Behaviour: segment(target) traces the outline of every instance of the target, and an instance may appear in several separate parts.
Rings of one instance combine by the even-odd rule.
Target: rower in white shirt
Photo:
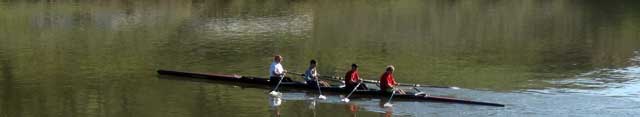
[[[269,72],[270,74],[270,78],[269,82],[273,85],[277,85],[281,78],[285,78],[282,82],[291,82],[293,81],[289,78],[287,78],[284,77],[287,71],[285,70],[281,64],[282,60],[283,62],[283,57],[279,55],[276,55],[271,65],[270,66]]]

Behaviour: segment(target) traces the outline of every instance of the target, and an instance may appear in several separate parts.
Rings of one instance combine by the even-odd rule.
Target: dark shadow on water
[[[208,80],[206,79],[192,78],[182,77],[163,75],[158,75],[158,77],[159,79],[177,81],[196,82],[204,83],[223,84],[235,86],[237,86],[243,89],[245,88],[264,89],[270,89],[270,86],[252,84],[240,83],[231,82],[223,81]]]
[[[11,58],[9,58],[8,52],[2,47],[0,47],[0,66],[2,74],[1,78],[3,79],[2,83],[3,89],[2,89],[4,93],[1,95],[3,100],[1,103],[3,108],[1,113],[0,111],[0,115],[13,115],[12,112],[17,113],[22,112],[18,109],[21,109],[21,104],[13,105],[9,102],[13,102],[14,92],[15,94],[13,87],[14,88],[13,84],[14,75],[12,71],[13,68]]]

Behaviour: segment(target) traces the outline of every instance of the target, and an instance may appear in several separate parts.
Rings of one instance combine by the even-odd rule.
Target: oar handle
[[[445,86],[440,86],[428,85],[416,84],[398,83],[401,86],[406,86],[419,87],[423,87],[440,88],[457,89],[458,89],[457,87]],[[318,76],[324,79],[336,81],[341,81],[345,79],[341,77],[331,76]],[[379,81],[377,80],[371,80],[363,79],[361,78],[360,80],[366,83],[379,83]],[[305,75],[300,73],[294,72],[289,72],[296,75],[305,76]]]
[[[440,88],[458,89],[459,89],[458,87],[446,86],[442,86],[428,85],[416,84],[398,83],[401,86],[405,86],[422,87]],[[320,77],[324,77],[323,79],[333,80],[336,81],[340,81],[344,80],[344,78],[336,76],[318,76]],[[362,79],[362,78],[360,79],[366,83],[379,83],[379,81],[377,80],[370,80]],[[304,74],[296,72],[288,72],[296,75],[305,76]]]
[[[344,81],[338,78],[336,78],[329,76],[320,76],[318,77],[326,80],[330,80],[338,82]],[[292,74],[297,75],[304,76],[306,75],[301,73],[295,72],[289,72]]]
[[[438,88],[442,88],[457,89],[456,87],[444,86],[440,86],[428,85],[414,84],[398,83],[398,85],[403,86],[421,87],[425,87]],[[364,80],[365,82],[372,83],[379,83],[379,81],[375,80]]]

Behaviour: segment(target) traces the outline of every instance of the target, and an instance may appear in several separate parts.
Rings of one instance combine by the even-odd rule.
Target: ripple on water
[[[604,69],[590,72],[579,75],[576,79],[572,79],[557,81],[549,81],[560,86],[557,88],[550,88],[546,90],[553,92],[568,93],[576,93],[594,95],[604,96],[632,100],[636,101],[640,101],[640,66],[632,66],[627,68],[615,69]]]

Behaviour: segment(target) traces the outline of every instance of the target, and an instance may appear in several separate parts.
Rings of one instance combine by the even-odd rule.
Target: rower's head
[[[358,66],[358,65],[354,63],[354,64],[351,65],[352,70],[357,70]]]
[[[310,62],[310,67],[315,68],[317,65],[317,61],[312,59]]]
[[[387,72],[393,72],[395,69],[396,68],[392,65],[388,65],[386,69]]]
[[[283,59],[283,57],[279,55],[275,55],[277,56],[274,56],[274,62],[280,63]]]

